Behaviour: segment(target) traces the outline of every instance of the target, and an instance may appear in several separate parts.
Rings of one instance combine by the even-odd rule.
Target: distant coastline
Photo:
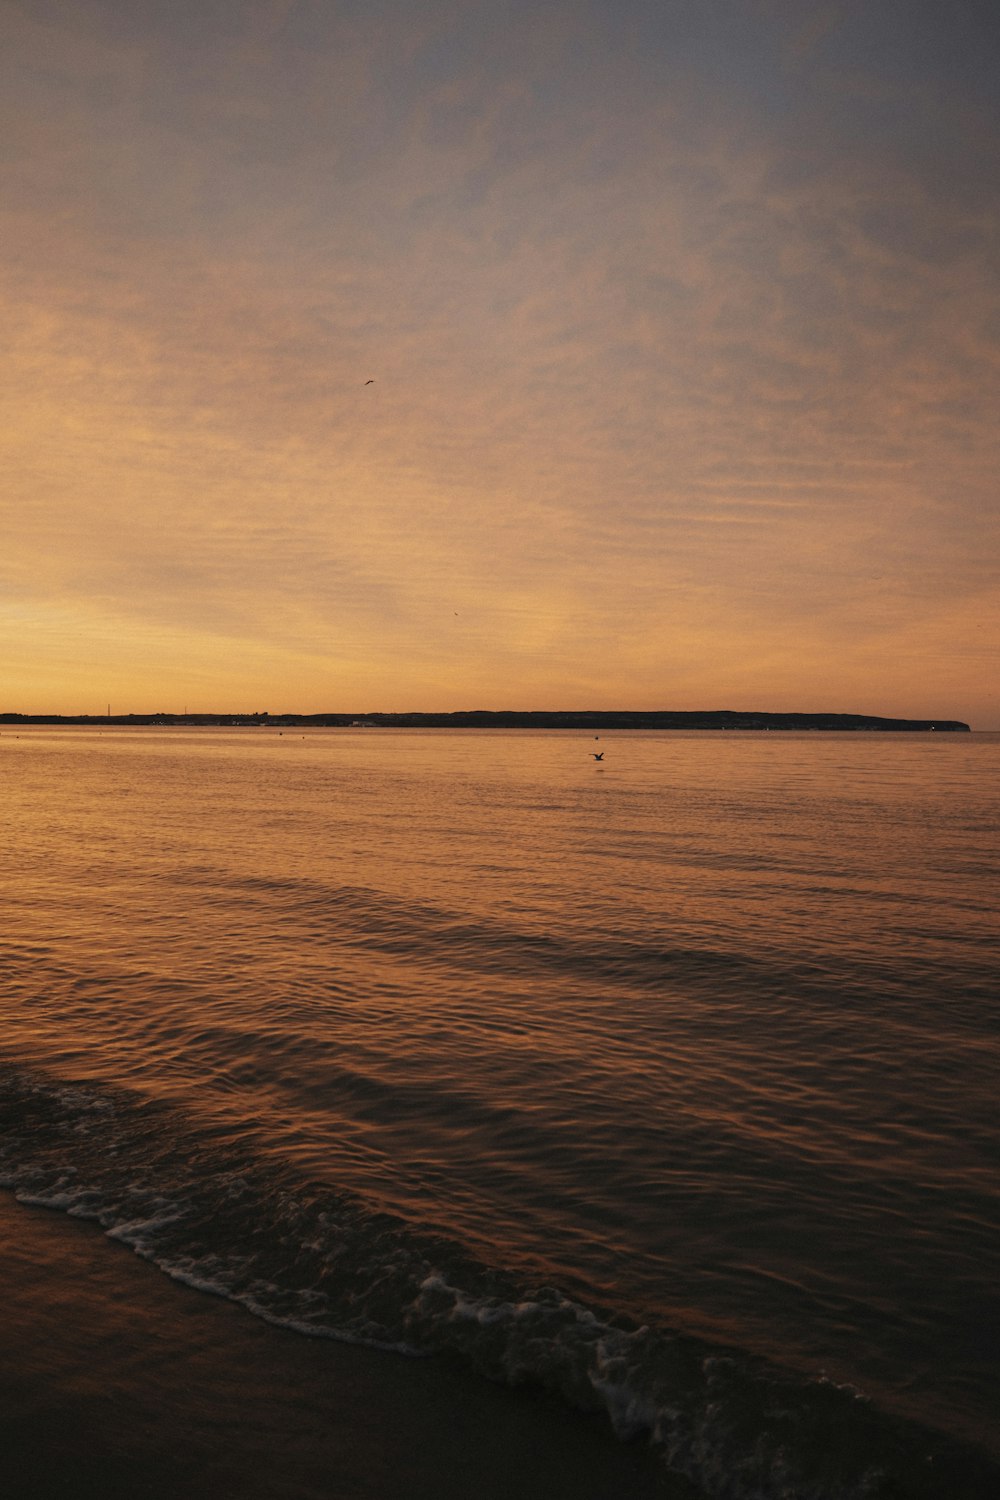
[[[969,723],[948,719],[906,719],[842,713],[782,713],[739,711],[650,711],[636,710],[550,711],[478,710],[457,712],[272,714],[268,712],[157,713],[114,715],[49,715],[0,713],[0,725],[22,725],[204,727],[244,727],[507,728],[586,730],[755,730],[768,731],[971,732]]]

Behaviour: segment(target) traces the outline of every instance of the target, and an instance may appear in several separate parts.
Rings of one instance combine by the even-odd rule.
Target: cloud
[[[789,708],[835,660],[837,692],[891,691],[897,712],[933,673],[876,673],[872,657],[938,627],[950,700],[927,711],[957,714],[977,688],[962,611],[991,607],[999,313],[992,243],[997,187],[982,173],[984,98],[952,88],[961,49],[937,73],[923,43],[890,60],[886,36],[849,5],[819,12],[805,31],[786,6],[509,8],[342,6],[52,4],[7,7],[17,124],[7,165],[0,292],[6,347],[8,510],[3,518],[7,596],[36,603],[38,661],[56,662],[59,620],[128,672],[181,681],[189,659],[209,684],[296,683],[305,707],[330,705],[325,659],[346,663],[341,687],[377,682],[402,706],[444,706],[498,691],[509,701],[711,702],[720,694]]]

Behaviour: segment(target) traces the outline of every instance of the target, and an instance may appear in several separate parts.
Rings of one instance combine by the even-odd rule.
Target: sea
[[[475,1380],[536,1387],[585,1412],[623,1440],[651,1445],[663,1466],[710,1500],[843,1500],[1000,1495],[1000,1027],[1000,735],[987,733],[647,732],[141,727],[3,726],[0,969],[0,1184],[20,1200],[91,1220],[174,1279],[300,1335],[372,1345],[399,1359],[443,1357]]]

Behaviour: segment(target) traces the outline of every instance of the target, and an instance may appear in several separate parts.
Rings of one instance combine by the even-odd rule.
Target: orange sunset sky
[[[0,239],[3,357],[0,710],[27,712],[521,708],[722,708],[942,715],[1000,728],[997,495],[1000,472],[1000,305],[998,269],[1000,12],[984,0],[842,0],[465,0],[0,0],[3,136]]]

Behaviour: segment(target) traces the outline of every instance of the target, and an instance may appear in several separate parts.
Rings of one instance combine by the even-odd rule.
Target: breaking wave
[[[915,1423],[885,1414],[859,1392],[821,1379],[812,1381],[735,1349],[717,1347],[664,1327],[642,1326],[615,1309],[551,1286],[528,1284],[450,1240],[257,1156],[251,1145],[189,1121],[175,1108],[126,1091],[57,1083],[41,1074],[14,1069],[0,1078],[0,1183],[22,1200],[97,1221],[106,1232],[181,1282],[241,1303],[249,1312],[299,1333],[373,1345],[411,1356],[447,1355],[495,1382],[536,1384],[609,1421],[620,1438],[649,1440],[672,1471],[685,1475],[713,1500],[957,1500],[1000,1494],[1000,1475],[986,1457]]]

